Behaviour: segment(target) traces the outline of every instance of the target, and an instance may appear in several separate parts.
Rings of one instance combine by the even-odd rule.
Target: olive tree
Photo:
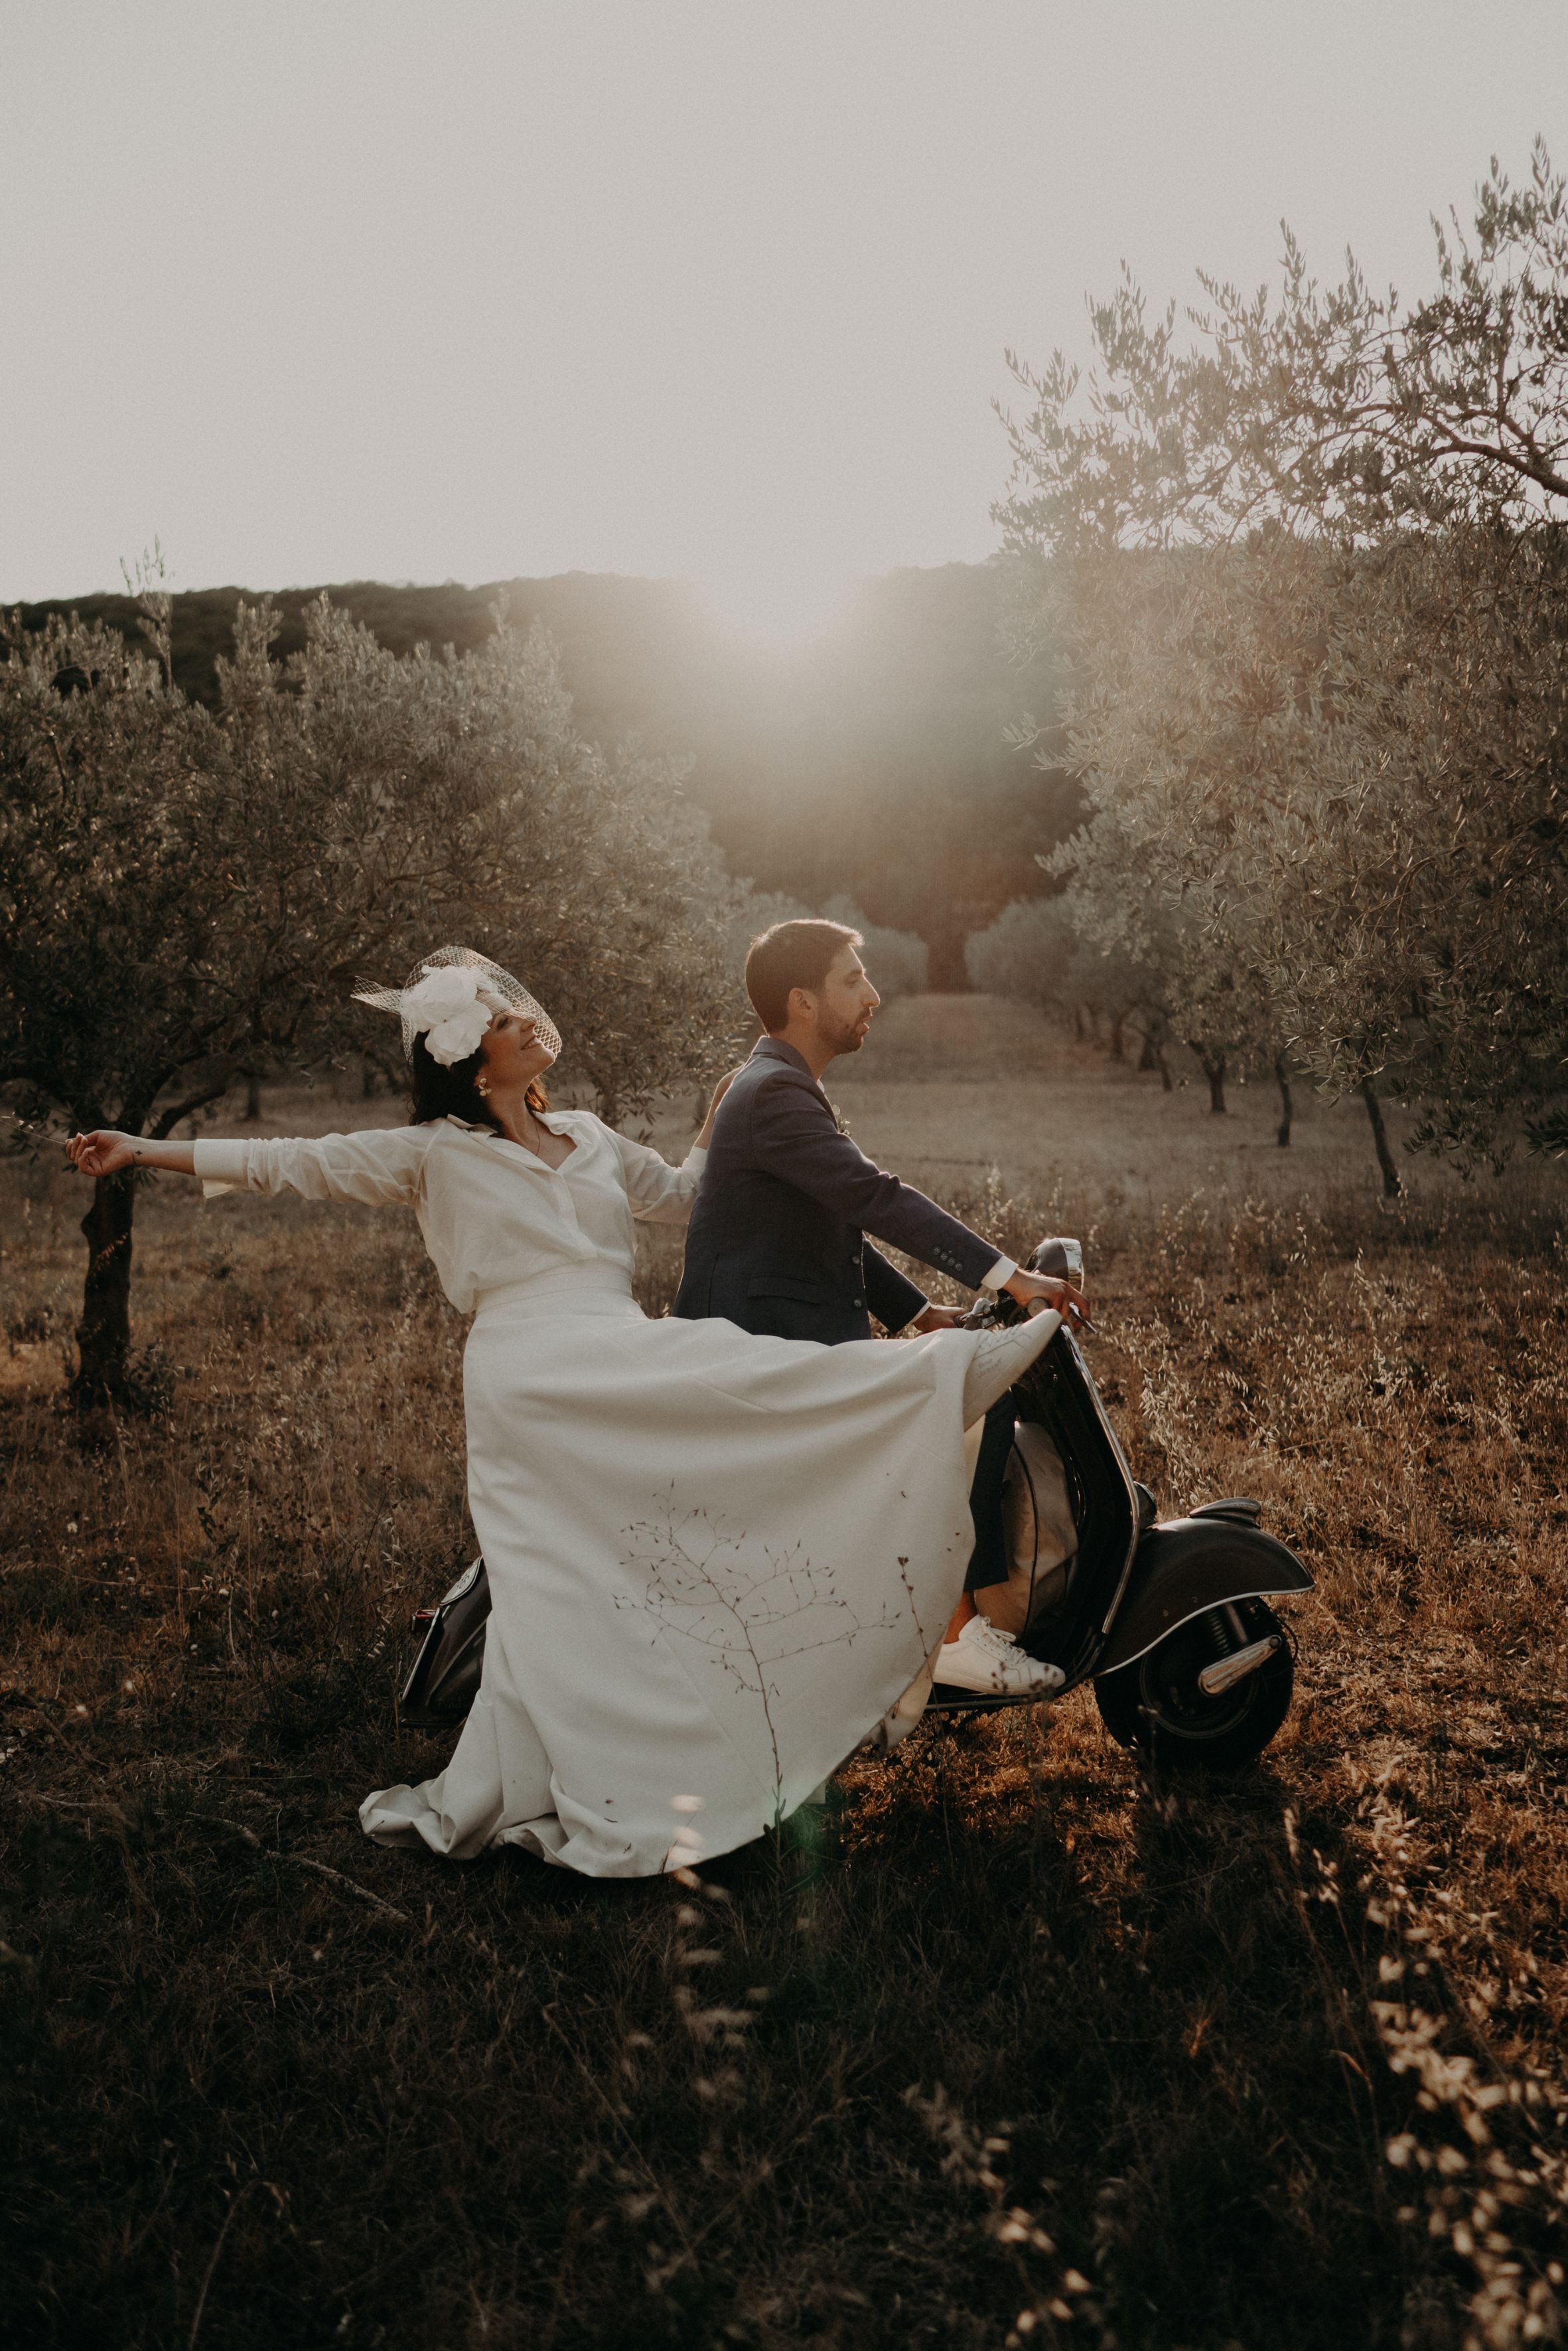
[[[1085,1035],[1083,1016],[1087,1012],[1097,1036],[1102,1018],[1107,1025],[1111,1052],[1119,1060],[1125,1058],[1125,1030],[1143,1022],[1148,1034],[1154,1030],[1143,971],[1125,954],[1100,947],[1082,936],[1066,895],[1015,900],[966,943],[966,971],[974,988],[1071,1018],[1080,1040]]]
[[[26,1133],[57,1119],[161,1135],[224,1092],[235,1071],[302,1065],[370,1040],[376,1016],[349,1000],[360,977],[402,978],[422,951],[457,936],[515,967],[551,1007],[610,1116],[635,1107],[656,1089],[710,1070],[737,1028],[721,949],[731,888],[666,768],[603,758],[579,739],[549,641],[506,626],[476,653],[398,659],[323,598],[301,653],[281,669],[269,656],[276,619],[267,606],[240,610],[215,716],[188,703],[171,683],[167,663],[131,650],[110,633],[57,620],[37,635],[12,626],[0,672],[0,1081]],[[89,1253],[75,1392],[87,1404],[125,1394],[134,1186],[122,1176],[98,1183],[84,1224]],[[164,599],[146,602],[154,636],[168,622]]]
[[[925,940],[914,934],[871,923],[852,897],[841,893],[815,910],[784,892],[759,892],[748,883],[737,893],[728,925],[726,948],[728,963],[738,983],[741,978],[749,945],[766,929],[786,920],[826,919],[859,931],[862,935],[864,961],[883,1000],[925,992],[928,983],[929,950]]]
[[[1069,762],[1089,798],[1092,820],[1061,862],[1113,934],[1163,909],[1253,998],[1252,1012],[1323,1085],[1364,1098],[1388,1190],[1398,1187],[1378,1104],[1378,1089],[1408,1094],[1421,1110],[1414,1141],[1473,1160],[1501,1154],[1508,1118],[1546,1093],[1568,1048],[1563,978],[1563,671],[1568,595],[1556,511],[1568,493],[1568,203],[1540,149],[1526,190],[1514,192],[1496,165],[1478,198],[1474,232],[1439,231],[1437,292],[1413,306],[1370,295],[1353,262],[1339,288],[1320,292],[1290,239],[1279,302],[1204,282],[1208,303],[1178,331],[1174,308],[1152,323],[1133,285],[1092,311],[1097,364],[1086,383],[1060,355],[1040,374],[1018,369],[1034,406],[1012,424],[1013,491],[998,510],[1027,587],[1025,626],[1053,628],[1070,646]]]
[[[1333,1092],[1356,1092],[1365,1103],[1386,1191],[1399,1188],[1378,1097],[1380,1086],[1422,1105],[1416,1140],[1470,1163],[1499,1149],[1499,1128],[1549,1088],[1568,1028],[1568,879],[1559,813],[1564,684],[1563,555],[1553,533],[1401,540],[1382,550],[1343,552],[1277,536],[1231,550],[1189,550],[1124,559],[1101,572],[1092,598],[1101,688],[1071,711],[1072,754],[1092,804],[1092,821],[1052,861],[1071,876],[1075,920],[1163,971],[1177,1028],[1198,1048],[1228,1033],[1239,1061],[1300,1065]]]
[[[1134,862],[1127,841],[1117,835],[1113,810],[1042,862],[1071,879],[1058,896],[1017,901],[967,943],[967,964],[972,986],[1071,1018],[1080,1040],[1085,1036],[1085,1012],[1096,1037],[1103,1021],[1112,1055],[1125,1060],[1128,1033],[1140,1042],[1138,1068],[1158,1073],[1165,1092],[1175,1088],[1166,1051],[1174,1040],[1186,1045],[1199,1064],[1215,1113],[1225,1114],[1227,1079],[1260,1067],[1271,1069],[1281,1086],[1282,1113],[1278,1140],[1288,1144],[1292,1113],[1288,1067],[1258,996],[1255,975],[1216,954],[1213,934],[1176,917],[1155,894],[1134,898],[1128,886]]]
[[[1088,379],[1061,350],[1038,371],[1009,353],[1009,365],[1032,406],[1007,423],[1017,470],[1006,513],[1021,544],[1067,550],[1235,540],[1264,522],[1365,545],[1394,528],[1519,522],[1568,508],[1568,186],[1538,140],[1526,185],[1516,189],[1495,158],[1476,196],[1473,226],[1434,222],[1437,287],[1416,302],[1372,290],[1352,255],[1338,286],[1320,287],[1286,224],[1282,286],[1249,294],[1200,272],[1204,303],[1179,314],[1174,301],[1155,317],[1130,276],[1111,297],[1089,306],[1095,360]]]
[[[925,941],[915,934],[871,922],[853,897],[846,893],[827,899],[821,912],[824,917],[862,932],[863,958],[881,997],[888,1002],[901,997],[925,993],[928,986],[930,952]]]
[[[1078,945],[1061,896],[1014,900],[984,928],[970,935],[966,944],[966,969],[972,987],[1046,1011],[1068,1013],[1080,999],[1073,981]]]

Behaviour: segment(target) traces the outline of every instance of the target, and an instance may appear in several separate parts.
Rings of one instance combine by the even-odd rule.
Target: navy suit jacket
[[[684,1273],[674,1311],[685,1319],[723,1317],[753,1332],[834,1343],[871,1337],[871,1312],[890,1331],[904,1327],[925,1306],[925,1295],[863,1239],[868,1232],[975,1289],[980,1287],[998,1251],[925,1196],[878,1168],[837,1126],[828,1100],[796,1049],[775,1038],[764,1037],[718,1106],[707,1160],[688,1228]]]

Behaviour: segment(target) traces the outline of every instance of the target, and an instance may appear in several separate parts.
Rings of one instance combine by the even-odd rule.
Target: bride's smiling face
[[[533,1018],[505,1011],[495,1016],[480,1047],[482,1069],[492,1088],[506,1091],[525,1086],[549,1069],[557,1055],[537,1037]]]

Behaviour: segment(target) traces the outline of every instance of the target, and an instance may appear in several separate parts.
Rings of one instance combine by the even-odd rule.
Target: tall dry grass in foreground
[[[1134,1461],[1170,1510],[1206,1493],[1252,1491],[1320,1579],[1294,1618],[1299,1706],[1260,1771],[1232,1784],[1151,1784],[1103,1738],[1090,1702],[913,1740],[893,1762],[852,1764],[823,1819],[678,1884],[585,1886],[511,1855],[458,1868],[368,1847],[352,1819],[364,1790],[439,1767],[444,1747],[397,1724],[407,1611],[464,1559],[458,1326],[435,1292],[412,1227],[344,1211],[235,1201],[207,1214],[164,1183],[140,1220],[139,1312],[150,1413],[84,1452],[60,1406],[56,1334],[68,1328],[78,1262],[65,1181],[37,1179],[6,1254],[3,1604],[7,2315],[18,2345],[286,2346],[1009,2345],[1452,2346],[1557,2339],[1568,2114],[1558,2059],[1565,1999],[1564,1604],[1568,1599],[1568,1267],[1552,1211],[1461,1205],[1319,1224],[1278,1208],[1107,1223],[1085,1202],[954,1203],[1021,1247],[1040,1228],[1087,1230],[1103,1325],[1092,1360]],[[664,1244],[644,1275],[648,1303],[668,1301],[674,1253]]]

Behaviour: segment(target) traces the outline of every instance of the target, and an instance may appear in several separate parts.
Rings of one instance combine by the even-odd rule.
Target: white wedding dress
[[[749,1335],[726,1321],[648,1320],[632,1299],[633,1218],[685,1223],[705,1155],[694,1151],[680,1170],[580,1111],[547,1119],[575,1147],[558,1171],[510,1140],[456,1121],[307,1140],[197,1143],[194,1167],[209,1192],[240,1187],[413,1207],[447,1297],[475,1316],[464,1357],[469,1503],[492,1593],[481,1689],[445,1771],[423,1784],[372,1792],[359,1815],[370,1836],[462,1858],[507,1844],[593,1876],[645,1876],[741,1844],[792,1813],[867,1736],[915,1719],[972,1545],[963,1431],[1050,1339],[1056,1316],[987,1335],[956,1332],[833,1346]]]

